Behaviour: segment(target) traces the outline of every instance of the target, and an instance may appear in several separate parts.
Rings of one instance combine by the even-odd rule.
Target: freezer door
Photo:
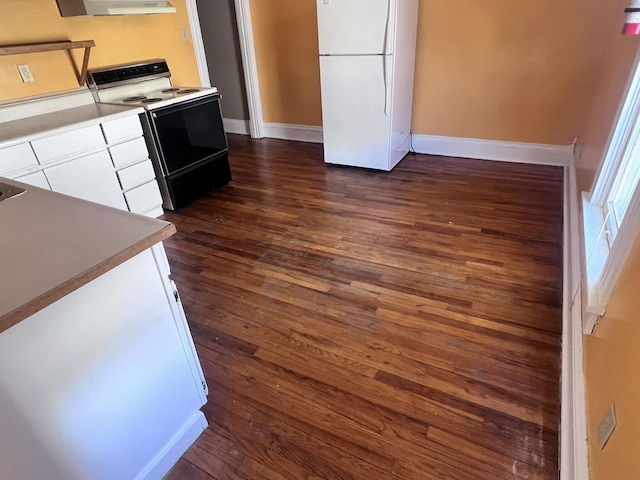
[[[387,54],[393,53],[393,44],[395,21],[396,0],[317,0],[319,43],[320,55],[364,55]]]
[[[320,57],[324,147],[325,162],[329,163],[385,170],[390,170],[389,160],[391,108],[388,82],[390,78],[388,56],[331,56]]]

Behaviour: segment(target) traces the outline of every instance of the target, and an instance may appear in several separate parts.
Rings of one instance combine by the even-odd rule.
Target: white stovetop
[[[131,84],[109,88],[98,89],[96,94],[100,102],[117,105],[142,107],[148,110],[171,105],[176,103],[195,99],[217,93],[218,91],[216,87],[187,87],[173,86],[168,78],[160,78]],[[143,101],[135,101],[124,102],[124,98],[143,97],[147,99],[161,99],[152,103],[147,103]]]

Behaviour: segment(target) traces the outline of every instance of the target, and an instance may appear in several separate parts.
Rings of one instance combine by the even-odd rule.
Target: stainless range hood
[[[165,13],[176,13],[176,8],[168,1],[142,0],[57,0],[62,17],[90,15],[94,16],[127,15],[135,15]]]

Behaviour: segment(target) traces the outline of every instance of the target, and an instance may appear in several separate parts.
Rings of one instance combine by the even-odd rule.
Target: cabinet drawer
[[[123,190],[129,190],[135,187],[155,179],[155,173],[150,159],[145,161],[128,167],[117,172],[119,180]]]
[[[103,123],[102,128],[105,137],[108,144],[118,143],[136,137],[142,136],[142,128],[139,119],[137,115],[133,115],[128,117],[123,118]]]
[[[95,125],[36,140],[31,143],[40,164],[45,164],[60,160],[75,158],[105,145],[104,138],[101,130],[99,126]]]
[[[148,158],[148,153],[145,140],[142,136],[137,138],[114,146],[108,147],[113,160],[113,164],[117,168],[133,162],[137,160]]]
[[[43,171],[39,171],[34,173],[19,177],[14,180],[45,189],[50,190],[51,189]]]
[[[52,190],[82,199],[125,210],[127,209],[122,193],[108,154],[107,150],[76,159],[44,170]]]
[[[0,174],[4,175],[38,165],[36,157],[29,143],[25,143],[1,149],[0,150]]]
[[[155,180],[129,191],[124,194],[131,212],[142,214],[162,204],[162,198],[156,181]]]

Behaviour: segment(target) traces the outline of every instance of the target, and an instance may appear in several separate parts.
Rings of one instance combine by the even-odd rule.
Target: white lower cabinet
[[[145,251],[0,334],[0,477],[15,480],[134,480],[160,480],[208,424],[199,408],[206,402],[207,388],[179,300],[166,274],[162,248],[158,246]]]
[[[162,203],[162,197],[156,179],[155,171],[149,156],[145,140],[142,136],[127,140],[117,144],[109,145],[109,150],[122,190],[130,211],[152,217],[157,217],[163,214]],[[110,129],[105,129],[105,137],[109,138],[106,132],[115,130],[112,124]],[[136,118],[138,125],[140,121]]]
[[[0,175],[36,186],[151,217],[157,217],[163,214],[161,195],[143,135],[141,124],[137,115],[129,115],[118,119],[40,138],[0,149]]]
[[[44,170],[46,176],[52,190],[64,194],[125,210],[127,210],[127,206],[114,173],[110,157],[106,149],[100,152],[76,159]]]

